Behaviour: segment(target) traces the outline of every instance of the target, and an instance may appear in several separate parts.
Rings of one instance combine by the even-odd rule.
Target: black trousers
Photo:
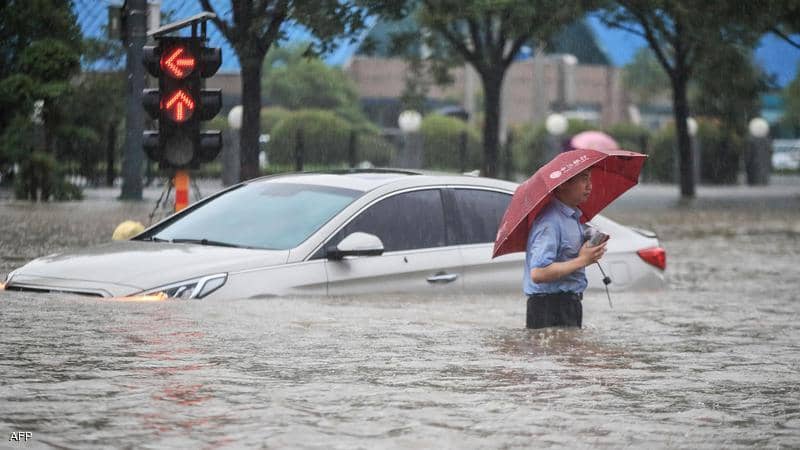
[[[527,304],[526,327],[532,329],[558,326],[563,327],[576,327],[580,328],[582,325],[582,294],[564,292],[566,293],[540,294],[533,294],[528,297]]]

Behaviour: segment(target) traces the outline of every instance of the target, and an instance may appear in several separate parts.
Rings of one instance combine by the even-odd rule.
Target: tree
[[[421,0],[420,21],[423,28],[429,31],[428,47],[433,51],[432,56],[440,61],[466,62],[475,69],[481,79],[484,95],[483,164],[482,171],[485,176],[494,177],[497,173],[502,84],[507,71],[522,47],[532,41],[540,42],[545,40],[560,27],[573,21],[581,12],[580,0],[508,0],[500,2],[491,2],[483,0]]]
[[[69,81],[80,69],[81,34],[68,0],[31,0],[27,1],[4,1],[0,6],[0,166],[12,163],[25,163],[33,158],[35,152],[54,152],[56,135],[65,118],[58,106],[71,92]],[[39,115],[42,125],[35,127],[31,117],[36,101],[42,101]],[[35,191],[41,187],[42,199],[47,201],[48,189],[26,180],[22,180]],[[43,144],[34,139],[37,127],[44,130]],[[52,155],[40,155],[39,160],[48,160],[55,164]]]
[[[781,122],[790,129],[792,133],[797,134],[800,129],[800,66],[798,72],[794,80],[785,87],[782,93],[783,98],[785,102],[785,111]]]
[[[264,75],[262,79],[262,89],[272,104],[292,110],[305,109],[319,109],[332,110],[346,119],[357,122],[361,122],[367,120],[360,111],[358,94],[353,82],[337,67],[328,66],[318,58],[304,55],[307,45],[296,45],[286,48],[274,48],[267,54],[264,64]]]
[[[669,78],[672,90],[673,113],[677,134],[681,196],[685,198],[695,197],[695,185],[693,175],[694,164],[687,124],[689,115],[688,86],[696,67],[702,60],[727,45],[736,44],[751,48],[758,34],[741,25],[742,9],[738,7],[739,3],[729,5],[725,2],[697,2],[690,0],[617,0],[604,9],[602,19],[607,25],[624,30],[644,38]]]
[[[211,4],[210,0],[199,0],[203,9],[218,16],[212,20],[236,51],[241,67],[243,116],[240,142],[241,172],[242,180],[259,176],[258,154],[259,118],[261,107],[261,88],[262,64],[267,53],[274,43],[283,37],[283,25],[289,23],[303,26],[310,30],[317,39],[309,49],[311,53],[324,53],[337,44],[333,38],[349,35],[364,27],[367,13],[398,10],[403,6],[390,1],[363,0],[351,5],[335,0],[231,0],[231,9],[225,14],[220,14]]]
[[[17,114],[29,114],[36,99],[41,99],[44,94],[55,95],[56,85],[42,86],[43,83],[56,83],[66,80],[77,71],[81,45],[81,34],[74,15],[71,10],[69,1],[62,0],[3,1],[0,10],[0,106],[0,133]],[[55,48],[48,48],[49,44],[53,44]],[[57,59],[50,61],[51,56]]]
[[[800,32],[800,4],[795,0],[771,0],[768,2],[742,2],[739,7],[745,9],[741,16],[742,22],[751,27],[756,28],[765,33],[772,33],[796,48],[800,49],[800,39],[795,35]]]
[[[669,80],[662,67],[649,48],[645,47],[637,51],[632,61],[624,67],[623,76],[623,84],[628,92],[632,94],[634,101],[643,105],[648,104],[662,94],[668,92],[668,88]]]
[[[740,48],[730,45],[722,47],[701,61],[696,68],[695,81],[690,89],[690,103],[694,111],[699,115],[718,119],[722,124],[724,129],[744,137],[749,120],[759,115],[760,109],[760,94],[769,90],[772,81],[754,64],[749,48]]]

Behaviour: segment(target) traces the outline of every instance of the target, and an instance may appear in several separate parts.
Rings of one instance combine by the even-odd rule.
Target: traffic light
[[[202,88],[204,78],[212,77],[221,65],[221,53],[219,48],[210,48],[203,45],[204,39],[197,37],[158,37],[158,45],[145,47],[143,63],[150,74],[159,80],[159,89],[144,89],[142,100],[144,108],[152,118],[159,121],[158,131],[149,130],[144,132],[144,151],[150,159],[159,162],[161,167],[174,169],[197,168],[200,164],[212,161],[218,154],[222,145],[221,131],[201,131],[201,122],[212,119],[221,110],[221,89],[210,90]]]

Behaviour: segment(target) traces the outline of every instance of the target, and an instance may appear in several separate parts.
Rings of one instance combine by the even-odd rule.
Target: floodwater
[[[693,205],[679,205],[675,187],[638,186],[605,212],[612,220],[657,230],[668,253],[669,290],[613,294],[614,308],[610,309],[603,292],[589,292],[584,301],[584,330],[524,330],[524,303],[521,296],[289,298],[256,301],[124,303],[67,296],[43,296],[0,292],[0,445],[13,448],[160,447],[456,448],[541,447],[727,448],[744,447],[793,448],[800,446],[800,294],[800,182],[791,178],[764,188],[701,188]],[[41,206],[0,201],[0,277],[30,258],[58,250],[107,240],[115,224],[126,218],[146,220],[154,202],[118,203],[101,194],[82,203]],[[9,441],[12,432],[32,432],[29,443]]]

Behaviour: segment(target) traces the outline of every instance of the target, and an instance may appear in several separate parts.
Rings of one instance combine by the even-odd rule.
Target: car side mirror
[[[331,245],[326,248],[326,257],[330,260],[340,260],[347,256],[377,256],[382,254],[384,250],[382,242],[377,236],[362,232],[354,232],[346,237],[335,246]]]

